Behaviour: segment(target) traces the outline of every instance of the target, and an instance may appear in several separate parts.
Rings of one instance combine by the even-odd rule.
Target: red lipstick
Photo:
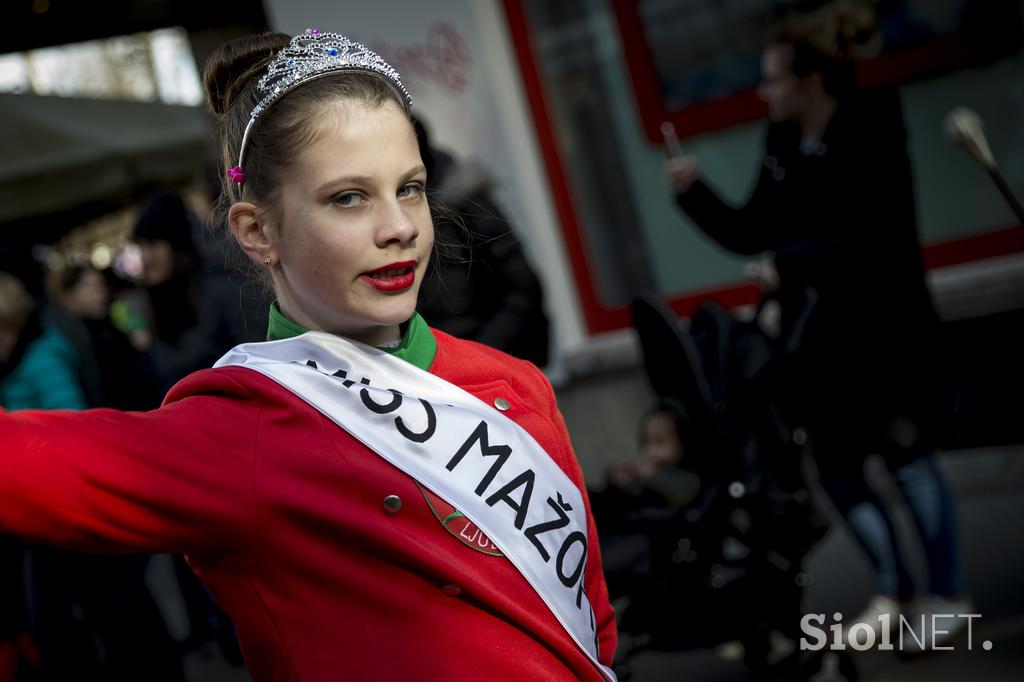
[[[404,291],[412,286],[415,280],[415,261],[405,261],[389,264],[362,274],[361,279],[365,282],[379,291],[387,293]]]

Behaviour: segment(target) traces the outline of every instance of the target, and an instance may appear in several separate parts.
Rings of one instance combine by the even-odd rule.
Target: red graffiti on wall
[[[472,55],[466,42],[453,25],[444,22],[433,24],[428,30],[425,43],[420,45],[412,45],[401,47],[391,47],[382,43],[372,48],[387,59],[402,75],[405,80],[416,78],[432,82],[450,93],[459,94],[463,93],[469,85],[469,72],[473,62]]]

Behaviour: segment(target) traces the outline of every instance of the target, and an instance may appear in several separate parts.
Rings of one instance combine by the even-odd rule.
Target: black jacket
[[[805,287],[817,290],[818,303],[804,336],[802,351],[806,407],[819,419],[847,427],[850,412],[883,419],[895,415],[922,418],[933,411],[937,318],[927,289],[917,232],[912,175],[898,94],[890,89],[865,93],[840,105],[816,148],[801,150],[801,133],[794,123],[771,125],[757,185],[745,206],[737,209],[725,205],[707,185],[698,182],[677,202],[704,232],[731,251],[744,254],[774,251],[784,318],[793,321]]]
[[[542,288],[508,222],[490,197],[490,180],[485,171],[470,164],[457,164],[446,154],[432,149],[431,184],[438,189],[431,192],[431,203],[439,208],[435,213],[435,251],[419,295],[418,311],[430,325],[457,337],[483,343],[540,366],[548,364],[549,324],[544,311]]]

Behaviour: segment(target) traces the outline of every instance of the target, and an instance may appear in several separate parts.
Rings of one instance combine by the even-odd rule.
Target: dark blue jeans
[[[865,475],[864,458],[823,452],[819,460],[820,481],[836,508],[865,552],[876,574],[878,593],[901,599],[908,599],[914,595],[914,584],[898,542],[896,533],[888,510],[869,484]],[[925,551],[930,593],[948,597],[960,594],[961,587],[957,550],[954,503],[948,487],[936,464],[933,452],[927,452],[916,456],[885,459],[888,468],[910,512]]]

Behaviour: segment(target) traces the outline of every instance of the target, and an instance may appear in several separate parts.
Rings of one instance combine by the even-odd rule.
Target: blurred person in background
[[[912,178],[898,93],[890,90],[862,91],[855,86],[855,61],[876,51],[879,43],[874,14],[863,5],[840,1],[782,23],[763,52],[760,96],[767,104],[770,122],[759,176],[751,197],[741,209],[728,206],[699,176],[697,160],[690,155],[667,160],[666,173],[681,209],[710,237],[732,252],[752,255],[771,249],[776,272],[759,279],[778,282],[783,330],[799,317],[805,290],[814,289],[818,302],[803,337],[792,401],[796,422],[809,425],[822,485],[871,562],[877,581],[877,593],[858,619],[877,628],[880,615],[956,614],[971,610],[960,580],[953,499],[935,461],[937,404],[943,390],[936,378],[939,324],[926,285],[917,232]],[[888,511],[867,480],[863,464],[871,453],[881,455],[911,512],[925,551],[929,582],[927,593],[911,604],[916,591]],[[936,645],[952,637],[963,619],[955,619],[946,636],[936,627]]]
[[[198,232],[203,228],[178,193],[163,190],[153,196],[145,206],[133,230],[134,239],[141,249],[143,268],[142,288],[146,295],[149,323],[146,335],[149,344],[143,346],[153,363],[161,396],[188,373],[211,367],[225,351],[242,342],[263,340],[263,334],[247,328],[240,293],[221,271],[210,272],[202,257]],[[228,661],[236,665],[242,662],[233,625],[181,556],[175,555],[174,568],[186,607],[190,628],[183,648],[188,652],[216,639]]]
[[[678,509],[684,507],[693,501],[701,486],[701,478],[695,462],[687,456],[689,420],[683,405],[674,399],[663,398],[642,415],[639,425],[639,451],[636,456],[614,462],[609,468],[607,479],[609,490],[629,501],[630,506],[653,506]]]
[[[20,682],[31,679],[38,666],[38,655],[28,633],[27,619],[22,568],[23,560],[21,544],[17,540],[4,536],[0,536],[0,682]]]
[[[85,652],[99,660],[99,672],[107,680],[159,679],[182,680],[179,656],[145,580],[149,556],[141,555],[111,557],[62,551],[44,547],[31,549],[32,610],[50,631],[75,630],[75,609],[79,609],[92,639],[100,642],[99,653],[72,651],[43,652],[44,656],[62,660],[60,672],[49,672],[48,677],[59,680],[64,673],[79,672],[85,667],[79,659]],[[148,410],[160,405],[156,376],[146,355],[137,351],[127,337],[110,321],[108,284],[103,274],[89,265],[69,265],[49,272],[46,283],[50,304],[44,312],[44,320],[67,338],[76,351],[78,376],[88,408],[105,407],[128,410]],[[53,633],[39,641],[70,641],[68,634],[56,638]]]
[[[449,154],[432,146],[428,131],[421,118],[416,120],[416,128],[420,151],[428,176],[435,217],[436,253],[422,287],[417,308],[429,325],[460,338],[480,342],[542,367],[548,364],[549,340],[549,323],[544,310],[543,289],[508,221],[492,198],[493,180],[487,170],[478,164],[457,161]]]
[[[179,659],[156,606],[144,582],[145,557],[103,557],[34,546],[28,547],[27,598],[28,625],[40,655],[41,680],[102,679],[111,681],[145,679],[174,681],[183,679]],[[89,329],[76,327],[77,313],[101,319],[106,307],[105,284],[97,271],[81,268],[53,276],[51,293],[57,303],[48,309],[35,305],[19,282],[6,274],[0,277],[0,378],[0,406],[7,410],[42,409],[79,410],[103,405],[104,396],[114,394],[103,383],[104,372],[99,371],[93,350],[100,350],[89,337]],[[93,383],[87,391],[82,379],[88,376]],[[143,382],[145,377],[129,376],[130,380]],[[60,320],[60,327],[42,323]],[[119,360],[130,363],[130,355]],[[134,369],[123,365],[121,372]]]
[[[148,350],[156,370],[162,395],[189,372],[210,367],[226,350],[243,341],[263,340],[264,329],[247,328],[239,292],[222,273],[213,273],[201,256],[198,233],[203,228],[177,192],[163,191],[150,198],[134,227],[133,236],[141,249],[143,265],[143,285],[148,307]]]
[[[137,351],[128,338],[111,320],[108,283],[103,273],[88,265],[70,265],[52,271],[47,278],[47,292],[51,303],[44,316],[47,323],[61,332],[72,344],[80,359],[79,374],[88,407],[109,407],[128,410],[147,410],[159,406],[162,397],[154,370],[147,354]]]
[[[0,273],[0,361],[0,406],[9,411],[25,409],[85,409],[87,404],[78,375],[79,360],[72,345],[58,330],[44,327],[41,317],[41,309],[31,297],[18,279],[7,273]]]
[[[18,541],[0,535],[0,682],[11,682],[27,679],[31,669],[38,667],[38,659],[32,656],[34,648],[28,633],[27,601],[24,589],[24,577],[22,571],[24,547]],[[32,318],[34,302],[19,280],[8,273],[0,272],[0,391],[7,385],[7,379],[20,364],[31,341],[38,339],[42,332]],[[68,392],[69,397],[56,397],[71,403],[76,399],[73,387]],[[35,666],[30,665],[30,659],[34,659]],[[0,406],[5,403],[0,395]]]
[[[684,405],[672,398],[662,398],[640,417],[638,428],[638,451],[633,455],[613,461],[606,472],[604,489],[590,491],[591,506],[600,529],[605,574],[612,599],[628,597],[627,608],[617,603],[617,622],[621,633],[652,633],[665,628],[664,610],[668,601],[668,594],[686,594],[692,587],[677,573],[666,569],[664,560],[672,553],[665,546],[676,544],[685,525],[678,515],[693,503],[700,493],[702,485],[701,473],[695,470],[692,454],[688,451],[689,421]],[[628,646],[619,651],[621,656],[629,656]],[[674,622],[668,628],[675,630],[680,623]],[[651,612],[652,604],[662,615]]]

